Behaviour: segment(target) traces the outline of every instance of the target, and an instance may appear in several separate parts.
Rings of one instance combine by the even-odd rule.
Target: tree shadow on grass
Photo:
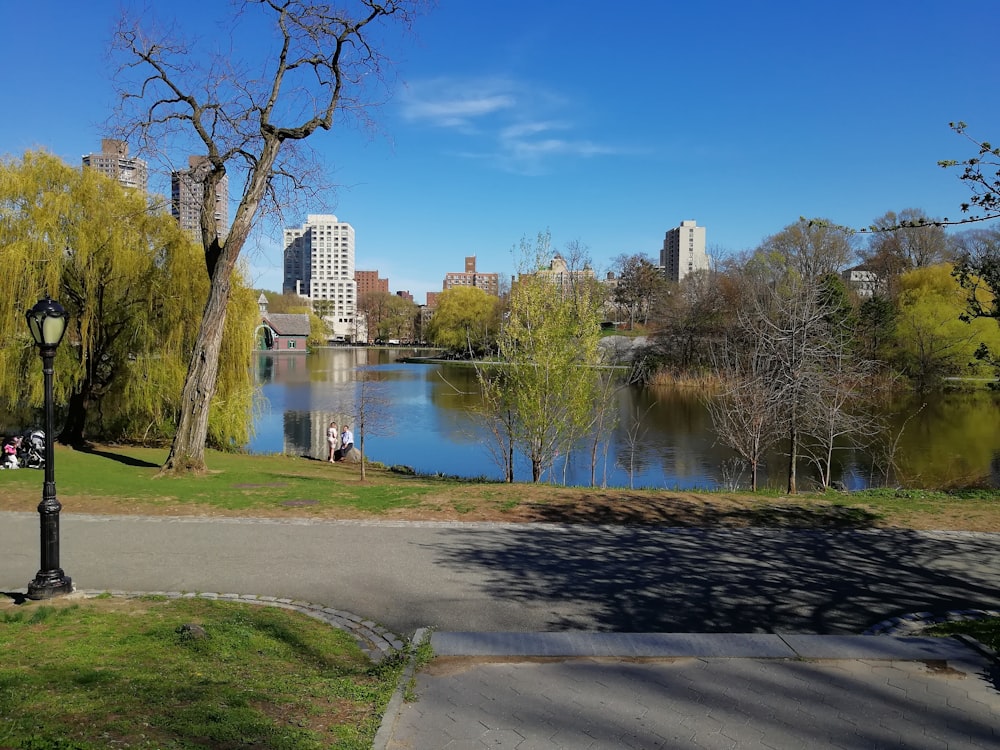
[[[77,452],[85,453],[109,459],[123,464],[129,466],[140,468],[160,468],[160,464],[152,462],[126,455],[102,450],[89,446],[76,447]]]

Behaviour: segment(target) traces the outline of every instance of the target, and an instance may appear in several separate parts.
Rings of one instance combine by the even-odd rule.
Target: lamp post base
[[[49,599],[68,594],[73,592],[72,580],[61,569],[53,571],[39,571],[34,580],[29,583],[26,595],[27,599],[38,600]]]

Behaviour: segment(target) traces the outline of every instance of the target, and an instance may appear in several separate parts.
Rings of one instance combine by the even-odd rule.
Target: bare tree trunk
[[[205,309],[182,393],[181,406],[178,424],[169,455],[162,468],[163,472],[205,471],[205,447],[208,433],[210,406],[215,390],[224,325],[231,288],[230,279],[231,264],[219,263],[216,267]]]
[[[797,476],[796,467],[798,455],[798,432],[793,420],[790,435],[788,479],[787,492],[790,494],[797,494]]]

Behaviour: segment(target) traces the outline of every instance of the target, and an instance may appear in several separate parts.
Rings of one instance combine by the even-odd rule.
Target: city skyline
[[[801,217],[821,217],[860,229],[891,209],[920,208],[933,217],[957,218],[968,195],[955,170],[941,170],[937,160],[970,158],[976,149],[947,125],[963,119],[974,138],[1000,140],[1000,107],[989,86],[999,69],[989,43],[975,40],[1000,21],[1000,5],[984,1],[957,6],[924,0],[769,8],[734,1],[684,5],[641,0],[620,14],[595,0],[538,4],[522,0],[493,5],[443,0],[415,22],[412,37],[387,31],[382,49],[395,64],[383,105],[373,112],[376,130],[345,119],[309,141],[338,190],[262,224],[243,252],[255,287],[278,291],[282,282],[282,228],[304,222],[309,214],[335,214],[357,230],[357,265],[389,278],[392,291],[407,289],[420,301],[465,257],[476,256],[481,270],[516,276],[519,241],[550,229],[555,253],[576,240],[588,248],[599,277],[619,254],[658,256],[666,231],[689,219],[707,228],[708,253],[716,259],[751,248]],[[0,125],[0,153],[16,159],[30,148],[44,148],[75,165],[109,135],[102,127],[115,105],[107,49],[121,2],[100,0],[49,14],[44,6],[4,3],[0,18],[11,29],[45,28],[45,49],[29,34],[13,34],[0,51],[11,113]],[[240,30],[216,24],[230,4],[138,3],[161,22],[241,54]],[[169,197],[169,168],[150,162],[150,190]],[[183,169],[197,145],[185,144],[170,154],[174,169]],[[238,199],[243,179],[230,174],[230,198]],[[147,158],[130,142],[130,156]]]

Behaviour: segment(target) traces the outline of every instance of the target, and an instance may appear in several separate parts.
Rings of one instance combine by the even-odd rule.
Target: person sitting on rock
[[[340,438],[341,446],[337,451],[336,461],[341,461],[347,458],[350,454],[354,447],[354,437],[349,425],[344,424]]]

